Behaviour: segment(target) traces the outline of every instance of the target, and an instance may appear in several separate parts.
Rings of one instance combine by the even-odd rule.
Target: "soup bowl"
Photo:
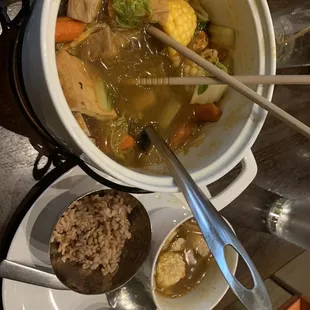
[[[229,287],[219,268],[214,260],[210,262],[207,268],[205,276],[199,285],[187,294],[180,297],[174,298],[167,297],[156,290],[155,275],[157,260],[165,242],[174,230],[188,220],[194,218],[190,211],[186,209],[166,208],[162,208],[150,215],[152,226],[152,239],[150,252],[148,257],[138,275],[144,284],[151,293],[158,310],[176,309],[181,310],[189,309],[202,310],[214,308],[223,297],[227,291]],[[226,247],[225,252],[226,260],[232,274],[235,274],[238,262],[238,255],[231,247]],[[231,225],[226,221],[231,229]]]
[[[84,161],[99,175],[108,175],[118,182],[141,188],[147,190],[161,192],[177,192],[178,188],[171,177],[161,164],[146,167],[136,168],[125,167],[102,152],[90,141],[76,121],[70,110],[61,87],[57,71],[55,53],[55,26],[60,0],[35,1],[29,20],[27,23],[22,45],[22,70],[25,89],[34,112],[44,128],[61,145]],[[197,183],[204,186],[216,181],[242,161],[243,170],[235,185],[225,197],[228,202],[235,198],[253,179],[256,173],[256,164],[250,150],[261,129],[267,112],[230,88],[220,104],[223,114],[219,122],[205,126],[195,146],[191,147],[187,153],[179,153],[178,157]],[[234,28],[236,36],[234,54],[234,74],[246,74],[275,75],[276,59],[273,26],[268,6],[266,0],[201,0],[209,14],[212,23]],[[273,85],[253,87],[258,92],[270,100],[273,93]]]

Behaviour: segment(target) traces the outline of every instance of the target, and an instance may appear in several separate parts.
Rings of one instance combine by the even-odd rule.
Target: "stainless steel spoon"
[[[62,284],[54,274],[46,271],[40,270],[37,268],[31,267],[18,263],[7,260],[0,261],[0,278],[4,278],[29,284],[50,288],[60,290],[69,290],[66,286]]]
[[[150,295],[146,290],[143,284],[135,277],[134,277],[122,287],[116,290],[106,294],[109,305],[114,309],[119,310],[156,310],[156,307]],[[49,272],[7,260],[0,261],[0,277],[25,283],[58,290],[69,290],[66,286],[61,283],[55,275]]]
[[[156,307],[150,295],[146,290],[142,283],[135,277],[121,287],[121,288],[106,294],[107,299],[109,304],[113,309],[120,310],[156,310]]]
[[[174,179],[180,190],[183,194],[188,204],[213,255],[222,273],[232,290],[247,309],[272,309],[271,303],[266,289],[262,280],[249,256],[235,235],[219,214],[212,203],[203,193],[180,162],[165,142],[159,136],[152,126],[148,126],[145,130],[148,135],[164,160]],[[230,246],[234,248],[243,259],[247,265],[252,276],[254,285],[252,289],[245,288],[235,277],[231,272],[226,262],[224,251],[225,246]]]

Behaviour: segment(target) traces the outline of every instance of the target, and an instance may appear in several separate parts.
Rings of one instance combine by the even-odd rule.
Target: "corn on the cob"
[[[168,56],[171,62],[172,66],[176,68],[179,67],[182,61],[181,55],[177,52],[176,53],[172,55],[170,54],[168,54]]]
[[[196,29],[197,25],[197,20],[195,12],[193,8],[184,0],[168,0],[169,14],[166,22],[161,24],[162,27],[165,32],[180,43],[185,46],[189,44],[192,39]],[[176,51],[168,47],[169,56],[175,64],[172,56],[179,55]]]
[[[200,67],[195,63],[188,59],[185,59],[183,63],[183,75],[186,76],[206,76],[206,71]]]
[[[193,62],[188,59],[186,59],[183,64],[183,75],[186,76],[210,76],[210,74]],[[206,49],[200,53],[200,57],[201,56],[215,65],[218,65],[219,61],[218,55],[218,51],[214,49]]]

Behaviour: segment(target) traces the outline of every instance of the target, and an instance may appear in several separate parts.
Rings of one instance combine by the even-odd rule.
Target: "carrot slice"
[[[213,103],[209,104],[196,104],[192,107],[194,108],[195,120],[199,122],[217,122],[220,118],[222,114],[222,111]]]
[[[196,124],[192,122],[187,122],[180,124],[177,128],[174,134],[170,140],[170,147],[175,150],[176,149],[178,149],[184,146],[185,144],[195,132],[197,128],[197,124]]]
[[[66,17],[58,17],[57,20],[56,25],[55,38],[55,42],[58,43],[63,43],[72,41],[75,39],[84,31],[86,24],[82,22],[74,20],[70,18]]]
[[[122,142],[119,145],[119,149],[122,151],[126,150],[133,147],[135,143],[135,141],[133,137],[129,135],[126,135]]]

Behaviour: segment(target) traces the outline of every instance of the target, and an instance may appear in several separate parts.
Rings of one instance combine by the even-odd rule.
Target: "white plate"
[[[36,233],[40,230],[38,224],[43,225],[42,221],[37,221],[44,208],[60,205],[67,205],[68,196],[71,200],[73,195],[78,196],[98,188],[104,187],[85,174],[80,168],[74,168],[59,178],[47,189],[43,193],[27,213],[16,232],[11,244],[7,257],[10,260],[27,264],[33,266],[37,265],[48,266],[48,257],[46,252],[40,250],[40,235]],[[107,302],[105,295],[85,296],[69,291],[59,291],[26,284],[14,281],[4,279],[2,289],[3,306],[5,310],[94,310],[99,310],[110,309]],[[149,213],[154,212],[158,209],[164,207],[184,208],[188,213],[188,208],[182,199],[180,194],[160,193],[153,194],[135,195],[142,203],[146,208]]]

